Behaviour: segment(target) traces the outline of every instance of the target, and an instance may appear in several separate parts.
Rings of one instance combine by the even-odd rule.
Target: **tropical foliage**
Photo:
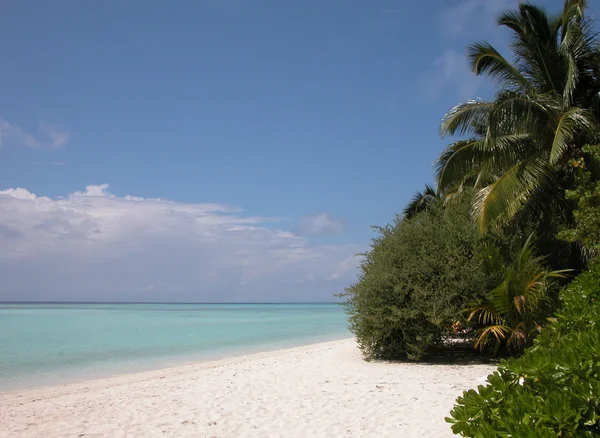
[[[409,219],[413,217],[418,213],[425,210],[439,202],[441,198],[434,188],[430,185],[426,184],[425,188],[422,192],[418,191],[414,194],[411,200],[403,210],[403,216]]]
[[[587,272],[579,276],[561,295],[562,307],[553,323],[544,328],[532,347],[526,350],[522,358],[503,361],[496,372],[488,377],[489,384],[466,392],[459,398],[447,421],[451,423],[453,432],[468,437],[575,437],[600,436],[600,265],[596,264]]]
[[[597,177],[600,170],[600,146],[597,145],[593,146],[588,146],[582,149],[590,155],[590,162],[587,166],[580,160],[573,160],[571,164],[577,169],[576,183],[576,188],[566,192],[566,197],[577,202],[577,209],[573,212],[574,218],[574,226],[561,232],[558,236],[568,241],[578,243],[584,250],[585,256],[590,257],[597,256],[600,245],[600,179]]]
[[[533,344],[520,358],[503,361],[497,372],[488,377],[489,385],[463,393],[448,419],[455,433],[471,437],[517,436],[521,437],[600,436],[600,262],[594,261],[600,248],[600,43],[585,12],[587,4],[584,0],[566,0],[561,14],[553,18],[539,7],[526,3],[500,17],[499,23],[514,33],[512,63],[487,43],[471,45],[470,58],[474,73],[495,79],[500,88],[493,101],[472,101],[456,106],[445,118],[442,125],[442,135],[470,134],[470,138],[455,142],[442,153],[436,171],[439,192],[454,196],[470,186],[477,190],[473,211],[479,230],[489,232],[490,228],[510,227],[522,230],[533,227],[547,248],[560,247],[555,237],[571,242],[592,266],[562,292],[558,310],[552,318],[552,282],[565,276],[565,271],[549,271],[528,240],[516,262],[508,266],[498,262],[492,272],[502,272],[504,278],[485,300],[473,306],[468,318],[483,325],[477,329],[476,345],[482,347],[504,343],[513,350]],[[576,268],[578,263],[561,249],[552,254],[553,266],[559,262]]]
[[[555,301],[553,295],[553,280],[557,278],[565,278],[566,271],[550,271],[544,265],[544,257],[536,256],[532,233],[515,257],[506,262],[495,245],[487,245],[486,269],[491,276],[500,274],[501,278],[499,284],[491,291],[486,299],[468,309],[468,322],[475,323],[476,329],[475,347],[482,350],[491,345],[496,351],[504,344],[510,352],[516,352],[529,345],[534,336],[545,323],[545,318],[555,309]]]
[[[500,16],[497,23],[513,35],[508,58],[486,41],[468,47],[472,73],[492,79],[498,89],[493,99],[467,101],[456,106],[442,119],[441,135],[456,140],[441,153],[435,168],[436,186],[417,192],[392,225],[380,228],[369,252],[365,253],[358,282],[345,290],[346,308],[360,348],[367,357],[424,359],[430,350],[451,336],[473,341],[473,346],[485,353],[505,349],[511,354],[523,354],[519,359],[507,359],[488,380],[489,384],[460,396],[449,420],[455,433],[477,437],[511,436],[515,437],[600,436],[600,261],[595,261],[600,253],[600,41],[586,12],[586,0],[564,0],[560,14],[554,15],[527,1]],[[575,276],[574,281],[558,295],[559,289]],[[590,271],[576,276],[587,265]]]
[[[513,33],[512,62],[487,42],[474,44],[468,49],[472,71],[477,75],[486,76],[495,82],[499,90],[493,101],[473,100],[458,105],[446,115],[441,126],[442,136],[465,135],[469,137],[452,143],[440,156],[436,170],[438,189],[443,195],[459,192],[465,187],[474,187],[479,191],[472,206],[479,228],[485,230],[493,223],[505,223],[518,215],[538,218],[561,217],[568,221],[570,206],[563,193],[573,183],[573,167],[568,164],[573,159],[587,161],[588,157],[584,150],[585,145],[599,143],[600,131],[597,117],[600,106],[600,58],[597,34],[592,29],[592,23],[585,15],[586,2],[582,0],[566,0],[561,15],[551,16],[545,10],[530,3],[521,3],[517,10],[506,12],[499,17],[498,23]]]
[[[470,199],[466,197],[463,201],[444,207],[440,204],[432,206],[409,219],[399,215],[393,224],[378,229],[379,234],[374,240],[370,251],[365,254],[358,282],[346,290],[346,308],[349,315],[351,327],[365,356],[375,358],[400,358],[421,359],[430,348],[440,343],[447,334],[451,332],[452,323],[460,318],[462,311],[469,303],[482,298],[488,286],[488,279],[484,270],[485,249],[480,235],[472,226],[470,219]]]

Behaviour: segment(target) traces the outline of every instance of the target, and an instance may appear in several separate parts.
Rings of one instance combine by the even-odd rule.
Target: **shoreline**
[[[156,436],[365,436],[452,436],[449,426],[444,421],[456,398],[463,390],[475,387],[496,367],[492,365],[448,365],[405,363],[364,362],[353,338],[345,339],[250,354],[86,381],[32,389],[23,389],[0,393],[0,422],[4,426],[0,436]]]
[[[77,389],[81,386],[88,387],[92,384],[110,384],[113,380],[117,385],[121,384],[120,380],[127,380],[127,383],[148,378],[152,378],[156,374],[166,374],[170,372],[180,373],[186,371],[211,369],[221,366],[226,366],[241,362],[259,360],[265,359],[274,356],[285,355],[286,353],[295,352],[305,348],[318,347],[326,347],[330,344],[334,344],[340,342],[354,340],[353,336],[345,338],[326,341],[310,342],[306,344],[273,349],[269,349],[235,355],[227,355],[222,357],[204,360],[199,360],[164,366],[155,369],[118,373],[112,375],[75,381],[16,389],[0,390],[0,402],[3,396],[10,395],[23,395],[23,393],[53,391],[70,388]]]
[[[152,361],[154,365],[141,366],[122,371],[88,374],[66,380],[58,378],[54,382],[39,384],[33,384],[21,387],[10,387],[6,389],[0,388],[0,396],[10,394],[56,388],[125,377],[165,371],[183,367],[198,366],[205,364],[217,364],[223,361],[233,361],[237,359],[255,358],[272,353],[284,353],[289,350],[354,339],[352,335],[340,337],[335,337],[325,340],[306,340],[300,343],[291,342],[287,343],[266,344],[252,349],[239,348],[201,355],[184,359],[180,356],[162,361]],[[53,380],[48,377],[48,381]]]
[[[0,395],[5,394],[74,384],[157,371],[180,367],[224,360],[270,352],[281,351],[301,347],[349,339],[353,339],[352,333],[347,335],[331,336],[325,336],[317,338],[274,342],[256,345],[251,347],[243,346],[238,346],[206,353],[195,353],[183,354],[160,358],[149,359],[142,363],[127,367],[117,367],[100,371],[91,371],[66,378],[59,372],[57,376],[35,376],[28,378],[32,382],[26,385],[18,384],[8,385],[4,387],[0,386]]]

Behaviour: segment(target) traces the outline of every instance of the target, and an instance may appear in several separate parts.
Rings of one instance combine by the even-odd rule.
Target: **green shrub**
[[[521,358],[502,361],[497,371],[488,377],[489,384],[466,392],[459,398],[447,421],[451,423],[453,432],[469,437],[572,437],[600,435],[600,264],[595,264],[589,271],[577,277],[561,295],[561,307],[556,316],[555,322],[547,326]]]
[[[398,358],[421,359],[429,348],[439,343],[451,329],[452,323],[461,317],[462,310],[469,304],[483,298],[483,294],[488,290],[487,277],[483,268],[485,253],[481,237],[474,228],[470,219],[470,199],[465,196],[463,200],[446,206],[434,205],[409,219],[398,216],[394,224],[379,228],[379,236],[374,239],[371,250],[365,254],[358,282],[347,289],[345,295],[351,328],[365,356],[373,358]]]
[[[583,249],[585,255],[594,257],[600,249],[600,145],[585,146],[582,150],[588,154],[587,165],[584,158],[573,159],[570,163],[575,170],[575,190],[566,190],[566,197],[577,203],[577,209],[573,210],[574,222],[573,227],[559,232],[558,237],[568,241],[578,243]]]

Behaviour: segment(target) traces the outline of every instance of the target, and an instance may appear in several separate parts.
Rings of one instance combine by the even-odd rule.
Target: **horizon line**
[[[212,304],[216,305],[231,304],[341,304],[344,302],[338,301],[308,301],[272,302],[258,302],[260,301],[252,302],[183,302],[175,301],[171,302],[167,301],[15,301],[0,301],[0,304]]]

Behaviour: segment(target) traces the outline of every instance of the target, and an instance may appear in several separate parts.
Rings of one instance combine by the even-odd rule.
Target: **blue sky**
[[[276,301],[328,300],[356,278],[357,252],[366,249],[372,236],[371,225],[388,223],[416,191],[432,179],[432,164],[446,143],[436,130],[444,113],[461,99],[490,96],[491,86],[469,75],[464,56],[467,43],[485,38],[503,48],[507,36],[495,27],[497,12],[517,3],[512,0],[435,0],[427,3],[392,1],[319,1],[241,0],[96,2],[8,0],[2,3],[0,17],[0,144],[0,238],[5,249],[0,257],[0,299],[91,300]],[[543,2],[557,9],[562,1]]]

